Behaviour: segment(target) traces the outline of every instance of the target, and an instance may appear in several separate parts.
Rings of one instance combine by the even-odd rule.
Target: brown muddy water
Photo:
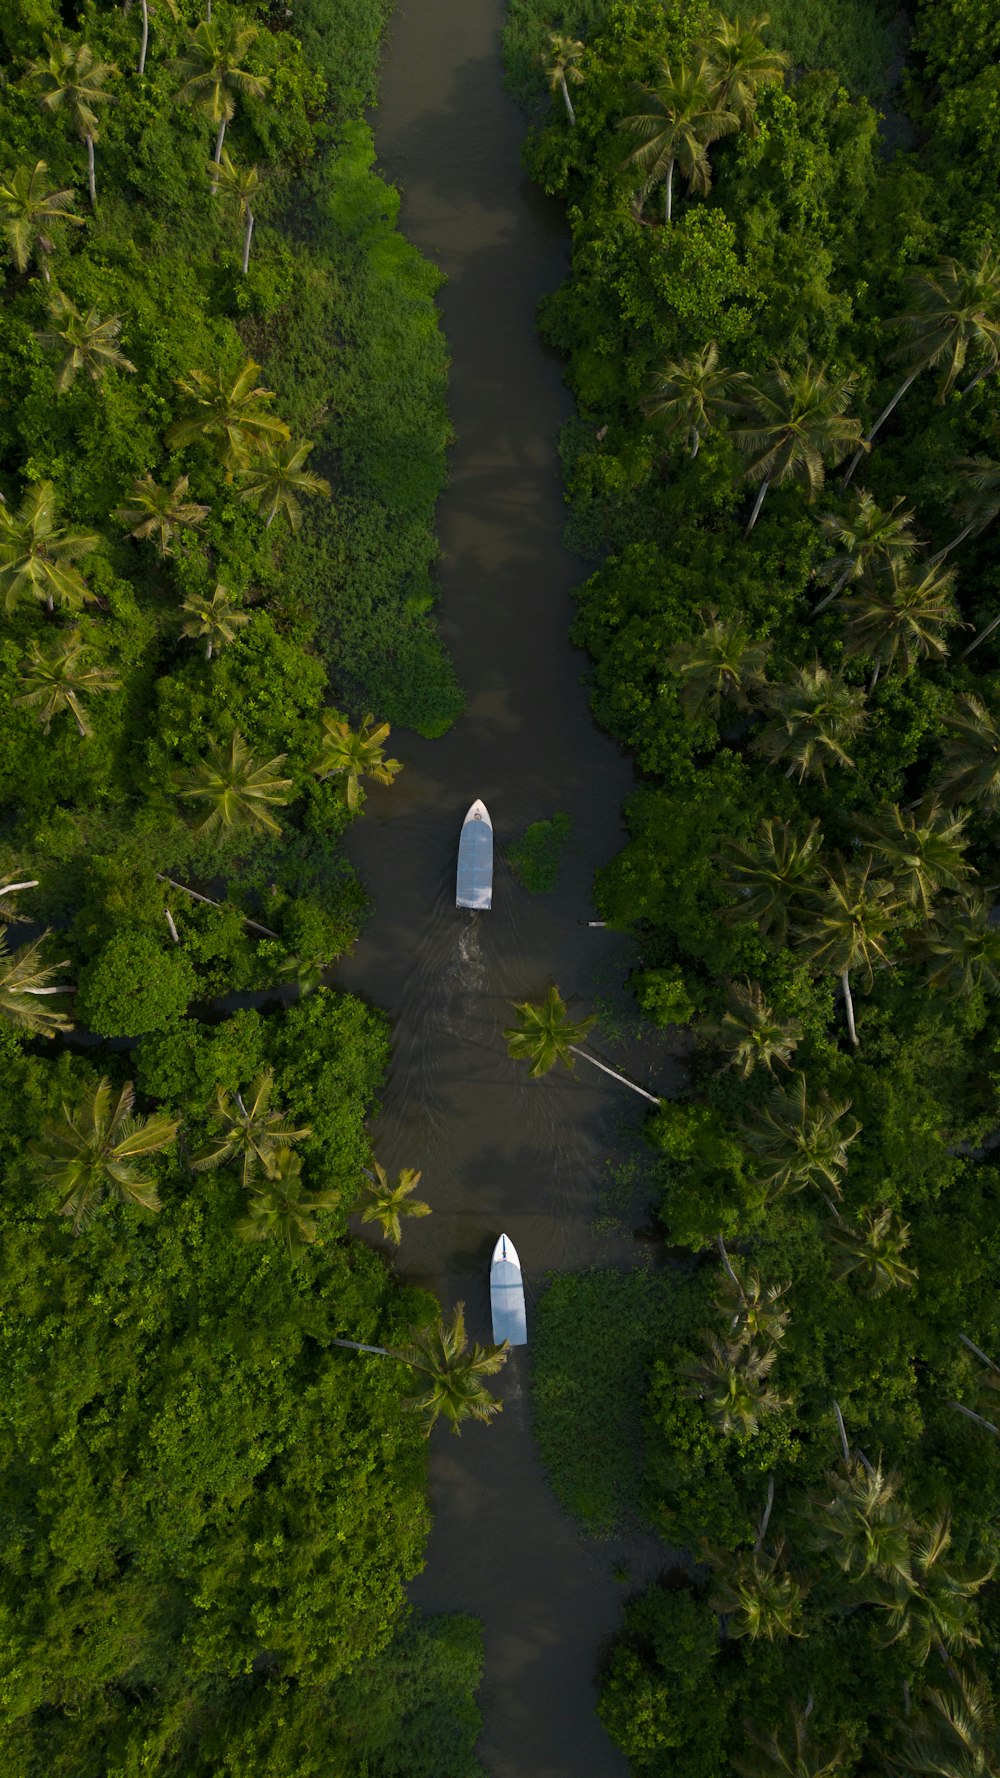
[[[643,1102],[589,1069],[534,1083],[507,1059],[501,1035],[511,999],[539,997],[552,979],[581,1012],[627,970],[630,955],[615,935],[587,929],[594,871],[621,847],[620,807],[633,782],[629,762],[589,717],[582,656],[569,645],[570,589],[587,571],[560,543],[565,515],[555,441],[570,407],[557,363],[542,352],[533,327],[538,298],[564,277],[568,258],[563,215],[526,181],[518,160],[525,119],[503,90],[499,45],[504,0],[409,0],[391,25],[375,122],[380,167],[403,191],[402,228],[447,276],[439,301],[453,360],[449,394],[456,438],[449,485],[439,508],[441,627],[468,695],[467,713],[442,740],[392,735],[406,769],[392,789],[372,790],[350,846],[376,906],[357,953],[337,967],[336,981],[388,1009],[394,1023],[394,1058],[374,1146],[385,1167],[418,1166],[435,1215],[406,1229],[398,1270],[433,1289],[447,1306],[464,1300],[473,1337],[490,1338],[487,1274],[492,1246],[502,1229],[514,1239],[525,1271],[529,1320],[547,1271],[635,1261],[640,1249],[630,1234],[595,1232],[608,1155]],[[485,1623],[484,1729],[479,1752],[492,1778],[624,1778],[628,1768],[595,1716],[597,1666],[620,1623],[623,1594],[654,1571],[662,1556],[652,1541],[588,1542],[549,1491],[530,1432],[527,1349],[514,1353],[498,1385],[505,1413],[491,1426],[433,1435],[430,1466],[434,1521],[425,1571],[410,1591],[424,1611],[469,1611]],[[495,823],[498,857],[492,913],[472,914],[454,908],[454,869],[460,821],[473,798],[483,797]],[[500,854],[528,823],[559,810],[572,816],[572,838],[555,894],[533,898],[518,886]],[[669,1091],[668,1060],[640,1051],[627,1057],[641,1083]]]

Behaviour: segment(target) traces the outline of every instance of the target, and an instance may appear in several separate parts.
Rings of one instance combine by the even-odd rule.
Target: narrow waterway
[[[486,1270],[501,1228],[517,1243],[527,1279],[529,1319],[546,1271],[633,1259],[632,1238],[594,1233],[608,1151],[642,1103],[591,1070],[534,1083],[507,1059],[501,1035],[512,998],[537,998],[552,979],[581,1011],[622,967],[621,940],[587,928],[594,871],[621,846],[620,808],[632,780],[627,759],[592,723],[581,678],[586,661],[569,646],[570,588],[585,570],[561,546],[564,512],[555,440],[569,407],[557,364],[543,353],[533,329],[538,298],[563,278],[568,253],[562,214],[526,181],[518,161],[525,120],[502,89],[499,42],[504,0],[413,0],[396,14],[388,41],[376,127],[380,167],[403,191],[402,228],[447,274],[440,305],[453,359],[450,403],[457,440],[439,518],[442,629],[469,697],[467,714],[442,741],[392,736],[406,769],[392,790],[373,790],[350,847],[376,901],[364,939],[336,979],[388,1009],[395,1026],[394,1060],[375,1143],[384,1166],[418,1166],[435,1215],[406,1229],[400,1272],[433,1288],[447,1306],[463,1299],[473,1336],[490,1337]],[[485,1622],[482,1759],[494,1778],[624,1778],[627,1766],[597,1721],[595,1669],[621,1618],[623,1560],[637,1584],[636,1550],[585,1541],[549,1491],[531,1436],[526,1351],[513,1356],[500,1382],[505,1414],[490,1429],[473,1425],[458,1439],[436,1432],[430,1457],[434,1532],[413,1598],[424,1610],[469,1611]],[[501,849],[531,821],[565,809],[573,819],[571,849],[554,896],[527,896],[498,858],[493,912],[474,916],[454,909],[454,863],[460,819],[475,796],[487,801]]]

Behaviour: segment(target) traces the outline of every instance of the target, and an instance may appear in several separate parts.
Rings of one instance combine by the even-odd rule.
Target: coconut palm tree
[[[221,449],[221,461],[230,469],[246,466],[251,447],[289,438],[289,430],[284,421],[266,410],[265,404],[275,399],[273,392],[255,384],[260,365],[248,358],[235,379],[218,372],[211,374],[197,369],[187,377],[177,379],[177,386],[188,399],[192,411],[170,424],[165,435],[168,447],[182,447],[200,440],[219,443]]]
[[[897,1743],[884,1756],[892,1773],[913,1772],[925,1778],[996,1778],[1000,1770],[1000,1738],[991,1693],[976,1673],[951,1664],[943,1685],[928,1688],[917,1712],[897,1724]]]
[[[130,501],[115,509],[113,516],[129,528],[133,538],[145,540],[155,538],[159,559],[163,561],[173,553],[172,542],[182,528],[198,528],[209,514],[210,507],[187,499],[189,477],[185,475],[176,479],[172,487],[160,486],[148,473],[133,479]]]
[[[57,503],[53,482],[45,481],[31,485],[15,510],[5,503],[0,506],[0,585],[5,591],[5,609],[11,612],[20,597],[30,593],[52,611],[57,603],[71,613],[81,609],[85,601],[94,598],[74,562],[92,552],[101,540],[96,534],[71,532],[56,524]]]
[[[549,988],[545,1001],[540,1003],[512,1003],[519,1019],[518,1024],[503,1031],[508,1053],[513,1059],[529,1061],[531,1078],[541,1078],[561,1061],[571,1073],[575,1071],[572,1056],[579,1056],[657,1106],[659,1099],[580,1048],[580,1043],[597,1021],[592,1016],[576,1023],[570,1020],[558,988],[554,985]]]
[[[945,719],[949,733],[944,750],[942,774],[935,793],[947,804],[981,802],[991,811],[1000,803],[1000,735],[991,713],[979,697],[972,693],[963,693],[957,697],[950,713]]]
[[[583,42],[563,34],[550,31],[548,48],[542,52],[541,58],[552,93],[560,90],[571,127],[576,125],[576,117],[569,91],[569,83],[580,85],[584,80],[584,74],[579,65],[585,46]]]
[[[727,1342],[741,1345],[759,1342],[766,1348],[779,1345],[784,1338],[791,1315],[783,1300],[791,1286],[789,1281],[764,1286],[756,1270],[740,1260],[739,1256],[730,1258],[720,1235],[718,1242],[724,1267],[713,1302],[728,1323]]]
[[[264,1183],[258,1182],[250,1186],[247,1215],[236,1223],[236,1232],[245,1240],[266,1240],[277,1236],[293,1263],[297,1261],[304,1245],[314,1244],[318,1234],[316,1212],[335,1208],[340,1200],[337,1192],[324,1192],[303,1198],[302,1160],[287,1146],[279,1149],[274,1158],[273,1169]]]
[[[439,1418],[444,1417],[452,1432],[459,1435],[462,1421],[472,1418],[486,1423],[502,1411],[502,1405],[486,1389],[483,1378],[499,1373],[507,1359],[510,1345],[469,1345],[464,1322],[464,1304],[458,1302],[449,1322],[441,1315],[432,1326],[415,1332],[408,1346],[399,1351],[337,1338],[330,1343],[370,1354],[398,1359],[416,1372],[415,1385],[405,1405],[422,1417],[428,1435]]]
[[[717,342],[711,341],[699,351],[665,364],[652,378],[649,393],[641,403],[645,415],[660,426],[668,438],[683,437],[693,460],[697,455],[702,441],[720,420],[739,411],[738,391],[748,380],[744,372],[732,372],[720,366]]]
[[[92,211],[97,209],[95,146],[98,135],[98,118],[95,108],[110,102],[111,94],[106,90],[109,79],[118,73],[116,65],[100,62],[87,43],[47,42],[47,57],[33,59],[28,65],[27,75],[41,84],[40,105],[45,112],[52,114],[66,113],[75,132],[87,148],[88,184]]]
[[[221,198],[236,214],[239,222],[244,225],[244,234],[242,258],[242,271],[244,276],[248,275],[250,249],[255,223],[254,209],[260,184],[257,167],[237,168],[227,151],[223,150],[218,164],[212,162],[209,166],[210,177],[214,180],[213,190],[217,190]]]
[[[740,1126],[743,1141],[758,1162],[763,1180],[773,1196],[793,1194],[811,1185],[840,1194],[842,1177],[848,1168],[848,1148],[860,1132],[861,1126],[850,1114],[851,1100],[833,1101],[824,1089],[810,1101],[805,1074],[796,1073],[790,1087],[772,1090],[765,1106]]]
[[[878,1581],[872,1591],[872,1602],[883,1607],[888,1616],[889,1643],[905,1639],[910,1656],[922,1665],[938,1645],[953,1654],[980,1642],[974,1614],[974,1600],[993,1572],[992,1563],[976,1569],[957,1563],[947,1555],[951,1545],[950,1515],[943,1511],[930,1524],[916,1528],[912,1544],[912,1582],[905,1590]]]
[[[240,502],[251,505],[264,518],[268,529],[279,514],[286,519],[293,533],[299,533],[302,521],[301,495],[331,495],[330,483],[322,477],[304,468],[305,460],[313,448],[312,441],[290,441],[267,443],[240,473],[240,489],[237,497]]]
[[[0,226],[17,271],[24,274],[33,255],[45,281],[51,281],[46,259],[54,249],[53,231],[62,225],[83,226],[83,219],[73,214],[74,193],[72,188],[51,189],[49,182],[47,162],[39,160],[33,168],[22,165],[0,176]]]
[[[805,1590],[787,1568],[783,1541],[779,1539],[772,1553],[757,1551],[737,1555],[714,1553],[711,1558],[716,1571],[715,1584],[709,1598],[710,1608],[726,1617],[726,1633],[731,1637],[778,1641],[804,1634],[798,1627]]]
[[[737,17],[731,20],[718,13],[709,41],[709,53],[718,83],[719,104],[734,113],[741,128],[754,132],[757,103],[761,87],[781,83],[789,62],[789,57],[766,47],[760,34],[770,21],[766,14],[744,19]]]
[[[53,1037],[58,1031],[70,1029],[72,1022],[66,1014],[47,1004],[49,997],[66,993],[67,989],[52,982],[58,971],[68,966],[68,960],[50,964],[43,960],[44,943],[50,935],[47,931],[36,940],[11,952],[5,931],[0,931],[0,1013],[8,1023],[31,1036]]]
[[[777,1414],[788,1403],[767,1381],[777,1355],[777,1347],[762,1348],[751,1342],[719,1339],[714,1333],[706,1332],[701,1335],[705,1353],[680,1365],[680,1373],[686,1378],[685,1393],[702,1402],[712,1426],[726,1437],[736,1433],[745,1438],[757,1434],[762,1416]]]
[[[229,746],[215,745],[197,766],[174,773],[173,780],[180,798],[208,805],[206,813],[193,830],[198,835],[242,827],[261,827],[274,834],[281,833],[280,825],[268,811],[268,806],[285,806],[289,799],[284,793],[292,787],[293,780],[278,776],[278,769],[288,755],[282,754],[262,763],[256,761],[239,732],[234,730]]]
[[[1000,992],[1000,929],[992,923],[992,909],[986,894],[971,892],[950,902],[918,937],[916,948],[929,959],[926,986],[964,999],[979,989],[992,994]]]
[[[205,659],[211,659],[216,649],[233,641],[239,628],[251,622],[250,614],[241,611],[232,605],[228,589],[219,582],[215,588],[210,600],[198,594],[191,594],[183,601],[182,610],[189,615],[180,633],[186,637],[205,641]]]
[[[826,463],[838,461],[860,434],[860,421],[845,414],[857,382],[853,374],[830,380],[823,364],[816,366],[808,356],[803,364],[789,373],[776,360],[760,387],[749,386],[744,405],[748,423],[733,430],[733,443],[750,458],[743,477],[759,488],[745,532],[748,537],[755,524],[768,489],[792,481],[804,482],[811,501],[824,484]]]
[[[721,1049],[729,1057],[727,1066],[733,1068],[743,1080],[748,1080],[759,1065],[772,1074],[775,1063],[788,1067],[802,1034],[801,1024],[795,1019],[778,1017],[767,1002],[760,985],[746,981],[727,984],[727,1008],[719,1021],[702,1023],[698,1033]]]
[[[8,926],[27,922],[30,916],[21,911],[18,902],[18,895],[28,889],[38,886],[39,879],[19,879],[19,872],[12,875],[0,876],[0,929]]]
[[[894,668],[906,674],[922,659],[943,660],[949,651],[942,632],[959,621],[954,599],[954,572],[926,566],[922,574],[912,575],[907,566],[891,561],[882,572],[867,581],[845,607],[843,621],[846,655],[871,657],[875,664],[872,686],[876,683],[882,668]]]
[[[636,139],[636,146],[626,158],[626,164],[636,165],[646,176],[646,190],[663,181],[665,189],[665,220],[669,223],[672,217],[674,168],[678,168],[690,192],[707,195],[712,182],[708,145],[739,127],[736,112],[719,105],[717,79],[708,55],[703,55],[695,64],[662,62],[653,86],[637,88],[637,99],[644,109],[620,121],[619,128]]]
[[[369,1175],[370,1183],[367,1188],[372,1200],[363,1208],[361,1219],[363,1223],[378,1222],[384,1237],[398,1247],[402,1238],[402,1217],[421,1218],[431,1214],[431,1205],[412,1196],[422,1177],[421,1171],[408,1168],[401,1169],[394,1186],[390,1184],[386,1172],[378,1162],[374,1162],[374,1177]]]
[[[82,315],[64,292],[54,291],[46,304],[51,326],[36,333],[36,337],[45,348],[58,352],[63,357],[57,373],[56,385],[57,393],[64,394],[73,383],[79,371],[85,370],[93,382],[98,383],[113,368],[135,373],[137,368],[121,351],[118,344],[122,323],[118,316],[103,318],[94,307]]]
[[[969,814],[954,814],[935,797],[928,799],[916,814],[912,809],[902,810],[898,804],[885,805],[872,817],[859,817],[854,824],[856,833],[888,868],[895,893],[928,920],[932,915],[935,896],[942,891],[961,892],[973,870],[966,857],[968,843],[965,833]]]
[[[28,657],[20,663],[19,678],[24,689],[14,700],[15,705],[34,707],[48,734],[54,716],[67,709],[72,714],[81,737],[90,736],[92,730],[79,701],[81,696],[121,690],[121,682],[110,668],[83,666],[87,650],[76,628],[56,637],[51,649],[44,649],[35,639],[28,642]]]
[[[192,103],[205,113],[217,131],[213,160],[216,166],[220,164],[227,125],[235,114],[237,96],[263,97],[270,84],[269,77],[255,75],[241,65],[249,49],[259,34],[257,26],[241,24],[236,16],[222,21],[202,21],[191,34],[185,54],[175,65],[175,72],[183,79],[177,95],[181,100]]]
[[[756,736],[754,746],[764,757],[777,764],[787,763],[785,778],[797,777],[800,783],[810,774],[825,784],[827,763],[853,768],[854,762],[846,748],[867,722],[864,692],[825,668],[816,657],[813,665],[791,666],[785,679],[768,685],[762,697],[771,719]]]
[[[789,1740],[776,1728],[765,1734],[752,1723],[745,1722],[743,1727],[751,1749],[732,1757],[730,1763],[741,1778],[849,1778],[854,1762],[848,1742],[842,1734],[829,1746],[816,1745],[808,1728],[813,1702],[810,1696],[804,1709],[791,1706],[791,1735]]]
[[[388,723],[374,724],[374,718],[369,712],[356,731],[336,711],[325,711],[322,717],[324,733],[320,750],[311,769],[322,779],[332,776],[341,777],[346,807],[353,812],[358,806],[361,777],[369,777],[380,784],[391,784],[403,766],[400,761],[385,758],[384,745],[391,731]]]
[[[843,592],[848,583],[865,578],[882,562],[906,563],[920,547],[912,529],[914,509],[904,507],[903,499],[896,499],[889,508],[881,508],[866,490],[858,490],[852,493],[851,508],[847,514],[828,513],[821,518],[820,526],[827,539],[839,546],[839,553],[822,566],[817,578],[831,583],[831,589],[814,608],[813,615],[817,615]]]
[[[738,899],[728,918],[756,926],[762,935],[781,948],[787,940],[790,917],[798,913],[817,880],[822,837],[818,820],[814,820],[801,838],[785,821],[768,818],[761,823],[756,838],[749,844],[731,842],[726,853],[729,887]]]
[[[675,644],[667,658],[669,667],[681,678],[680,702],[685,715],[692,722],[705,715],[718,720],[724,700],[739,707],[749,704],[748,692],[763,683],[770,642],[757,641],[739,618],[720,618],[716,606],[702,608],[699,615],[705,627],[701,635],[693,641]]]
[[[825,882],[816,897],[798,944],[816,974],[832,973],[840,979],[851,1044],[858,1046],[850,977],[859,975],[865,992],[872,989],[875,967],[888,967],[891,961],[888,946],[896,930],[901,903],[888,880],[874,876],[874,861],[871,854],[849,863],[838,855],[827,865]]]
[[[278,1179],[280,1156],[311,1133],[311,1126],[292,1128],[281,1111],[271,1106],[274,1084],[273,1070],[267,1068],[256,1077],[245,1102],[240,1091],[229,1091],[219,1084],[210,1117],[215,1129],[206,1146],[192,1161],[192,1170],[196,1172],[214,1169],[233,1160],[239,1162],[241,1182],[246,1189],[253,1186],[261,1173],[269,1179]]]
[[[833,1270],[838,1279],[857,1274],[861,1294],[868,1299],[876,1299],[893,1289],[910,1288],[918,1276],[917,1269],[906,1264],[902,1257],[909,1240],[909,1225],[901,1220],[889,1207],[878,1210],[862,1210],[852,1222],[835,1212],[825,1228],[826,1237],[833,1252]]]
[[[931,559],[933,565],[943,559],[970,535],[978,535],[1000,516],[1000,460],[982,452],[956,461],[955,470],[970,492],[952,509],[964,522],[955,537]]]
[[[830,1557],[852,1585],[877,1579],[895,1593],[905,1594],[913,1585],[912,1548],[916,1522],[900,1495],[901,1479],[896,1473],[884,1472],[880,1460],[874,1467],[856,1459],[850,1459],[827,1475],[827,1490],[813,1498],[812,1539],[815,1547]]]
[[[55,1187],[62,1197],[58,1213],[72,1218],[74,1234],[89,1222],[106,1196],[155,1212],[161,1207],[154,1180],[134,1164],[143,1157],[162,1152],[174,1142],[180,1121],[159,1111],[147,1116],[135,1114],[133,1085],[127,1082],[113,1101],[111,1084],[105,1076],[73,1108],[63,1102],[61,1119],[48,1121],[29,1150],[35,1170],[42,1181]]]

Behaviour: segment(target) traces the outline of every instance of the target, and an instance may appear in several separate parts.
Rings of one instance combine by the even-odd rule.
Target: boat
[[[507,1235],[502,1233],[494,1248],[490,1270],[490,1288],[493,1334],[494,1343],[499,1344],[506,1340],[511,1347],[527,1344],[525,1303],[521,1267],[515,1247]]]
[[[456,901],[457,907],[484,910],[491,909],[492,900],[493,854],[493,828],[488,812],[482,800],[475,800],[466,814],[461,831],[458,855]]]

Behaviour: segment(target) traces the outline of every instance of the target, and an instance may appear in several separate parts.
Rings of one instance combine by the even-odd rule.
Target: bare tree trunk
[[[850,579],[852,571],[850,566],[839,578],[833,587],[813,609],[811,616],[817,615],[838,597]]]
[[[90,133],[85,137],[87,150],[88,168],[88,183],[90,199],[92,210],[96,212],[97,204],[94,136]]]
[[[965,1334],[960,1332],[958,1336],[960,1342],[986,1365],[990,1369],[1000,1377],[1000,1367]]]
[[[33,887],[39,886],[39,880],[35,879],[21,882],[12,883],[0,888],[0,896],[13,893]]]
[[[962,660],[969,654],[1000,625],[1000,614],[983,628],[961,654],[958,658]]]
[[[343,1339],[333,1338],[330,1343],[337,1346],[344,1347],[357,1351],[378,1355],[396,1357],[400,1355],[379,1346],[370,1345]]]
[[[213,644],[210,636],[206,642],[206,660],[210,660],[212,658],[213,650]]]
[[[137,72],[139,76],[143,76],[144,72],[148,45],[149,23],[148,0],[141,0],[142,12],[142,31]]]
[[[845,969],[841,976],[841,984],[844,996],[849,1035],[853,1046],[858,1047],[858,1039],[856,1031],[853,1002],[849,980],[849,972]]]
[[[665,186],[665,220],[668,224],[672,218],[673,177],[675,161],[672,157],[668,164]]]
[[[957,1401],[951,1401],[948,1405],[983,1428],[989,1430],[995,1437],[1000,1438],[1000,1428]]]
[[[157,880],[161,881],[194,899],[205,904],[218,908],[226,905],[191,889],[181,884],[163,873],[156,872]],[[243,915],[243,921],[245,925],[267,936],[280,940],[280,935],[263,925]]]
[[[599,1069],[626,1086],[655,1105],[659,1106],[661,1102],[659,1098],[651,1094],[626,1077],[598,1060],[587,1052],[574,1045],[569,1045],[570,1051],[586,1060]]]
[[[834,1399],[833,1406],[841,1442],[843,1460],[847,1466],[850,1462],[850,1453],[843,1416],[838,1401]]]
[[[997,361],[995,361],[989,364],[975,376],[969,384],[964,389],[959,392],[961,398],[966,395],[989,375],[994,374],[998,367]]]
[[[765,477],[761,484],[743,537],[748,538],[756,522],[770,484],[770,477]]]
[[[769,1474],[766,1503],[754,1549],[755,1554],[759,1553],[763,1546],[773,1506],[775,1485],[773,1472]]]
[[[728,1254],[723,1237],[720,1233],[717,1237],[717,1244],[724,1267],[729,1277],[739,1293],[741,1299],[745,1302],[745,1296],[742,1285],[733,1267]]]
[[[559,76],[560,85],[569,121],[573,127],[576,122],[575,114],[564,73]]]
[[[248,205],[247,210],[247,224],[243,247],[242,270],[244,276],[248,275],[248,269],[251,241],[254,229],[255,217]]]
[[[164,908],[164,915],[172,941],[176,945],[180,945],[180,938],[173,917],[169,908]]]
[[[927,566],[932,567],[941,561],[955,548],[975,529],[976,521],[972,520],[964,526],[953,539],[928,561]]]
[[[866,446],[870,446],[880,428],[924,367],[919,364],[902,383],[871,428],[868,435],[851,460],[841,486],[846,487],[852,478],[855,470],[863,455]]]

